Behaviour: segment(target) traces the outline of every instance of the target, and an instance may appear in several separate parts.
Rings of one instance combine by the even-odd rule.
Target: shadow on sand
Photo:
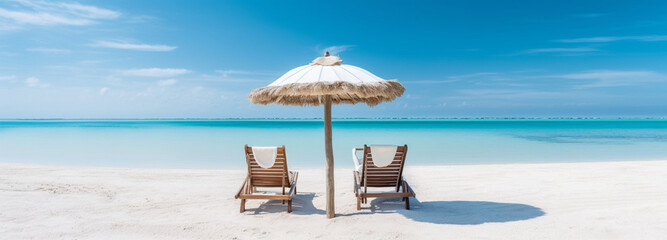
[[[399,213],[410,219],[421,222],[441,224],[473,225],[496,222],[508,222],[526,220],[539,217],[546,214],[542,209],[530,205],[514,203],[505,203],[481,201],[442,201],[420,202],[413,198],[410,199],[411,206],[411,210],[406,210],[400,198],[378,198],[370,201],[370,210],[372,214],[383,213]]]
[[[515,203],[505,203],[482,201],[439,201],[421,202],[414,198],[410,198],[411,210],[406,210],[400,198],[377,198],[370,201],[370,207],[362,207],[362,210],[351,214],[336,214],[341,217],[355,215],[380,214],[388,214],[399,213],[410,219],[421,222],[440,224],[474,225],[497,222],[499,223],[526,220],[536,218],[546,214],[542,209],[530,205]],[[317,209],[312,203],[316,193],[299,193],[293,200],[293,210],[291,214],[300,215],[312,215],[314,214],[323,215],[327,212],[321,209]],[[256,214],[279,213],[287,211],[287,204],[282,204],[280,200],[270,200],[263,203],[256,209],[247,209],[248,213]]]
[[[326,213],[324,210],[318,209],[313,205],[313,200],[315,196],[315,193],[306,193],[300,192],[293,198],[292,207],[292,214],[301,215],[306,215],[319,214],[323,215]],[[261,204],[258,208],[254,209],[253,213],[256,214],[287,212],[287,203],[283,204],[280,200],[270,200]],[[253,209],[247,209],[248,212],[252,211]]]

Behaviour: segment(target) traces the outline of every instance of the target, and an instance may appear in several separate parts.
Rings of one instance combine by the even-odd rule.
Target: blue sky
[[[154,118],[321,117],[322,108],[251,105],[246,98],[250,90],[267,85],[292,68],[306,64],[326,50],[332,51],[347,63],[364,68],[385,79],[397,79],[408,89],[400,99],[371,108],[364,105],[340,105],[334,107],[333,117],[666,117],[667,111],[667,1],[445,1],[423,2],[399,1],[293,1],[147,1],[20,1],[0,1],[0,118]]]

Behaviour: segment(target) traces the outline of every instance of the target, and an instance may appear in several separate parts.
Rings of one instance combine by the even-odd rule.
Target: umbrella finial
[[[341,65],[342,61],[339,56],[330,56],[330,53],[327,51],[325,51],[325,53],[323,57],[319,57],[314,60],[309,64],[311,65],[315,65],[330,66]]]

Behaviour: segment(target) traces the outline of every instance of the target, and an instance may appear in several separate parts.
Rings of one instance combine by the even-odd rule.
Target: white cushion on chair
[[[391,164],[395,157],[397,150],[397,146],[393,145],[370,145],[370,151],[372,158],[373,163],[376,167],[380,168],[385,167]]]
[[[259,166],[266,169],[266,168],[270,168],[274,165],[277,155],[277,147],[252,147],[253,154],[255,159]]]

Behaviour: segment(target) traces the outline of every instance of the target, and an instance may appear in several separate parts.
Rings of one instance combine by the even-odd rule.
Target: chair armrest
[[[405,192],[409,193],[411,196],[416,198],[416,195],[412,188],[410,187],[407,181],[403,180],[402,181],[402,186]]]
[[[359,172],[355,171],[353,171],[354,179],[354,183],[355,193],[358,193],[358,191],[361,187],[360,182],[361,184],[361,178],[360,180]]]
[[[352,151],[352,159],[354,163],[355,169],[355,171],[359,171],[361,170],[363,166],[361,160],[360,161],[356,153],[358,151],[363,151],[363,148],[353,148]]]
[[[298,177],[298,172],[294,171],[290,171],[290,175],[292,175],[292,179],[290,179],[290,188],[288,194],[288,196],[292,196],[297,183]]]
[[[240,198],[239,197],[246,188],[246,186],[248,183],[248,179],[249,177],[247,176],[244,181],[241,187],[235,196],[236,199]]]

